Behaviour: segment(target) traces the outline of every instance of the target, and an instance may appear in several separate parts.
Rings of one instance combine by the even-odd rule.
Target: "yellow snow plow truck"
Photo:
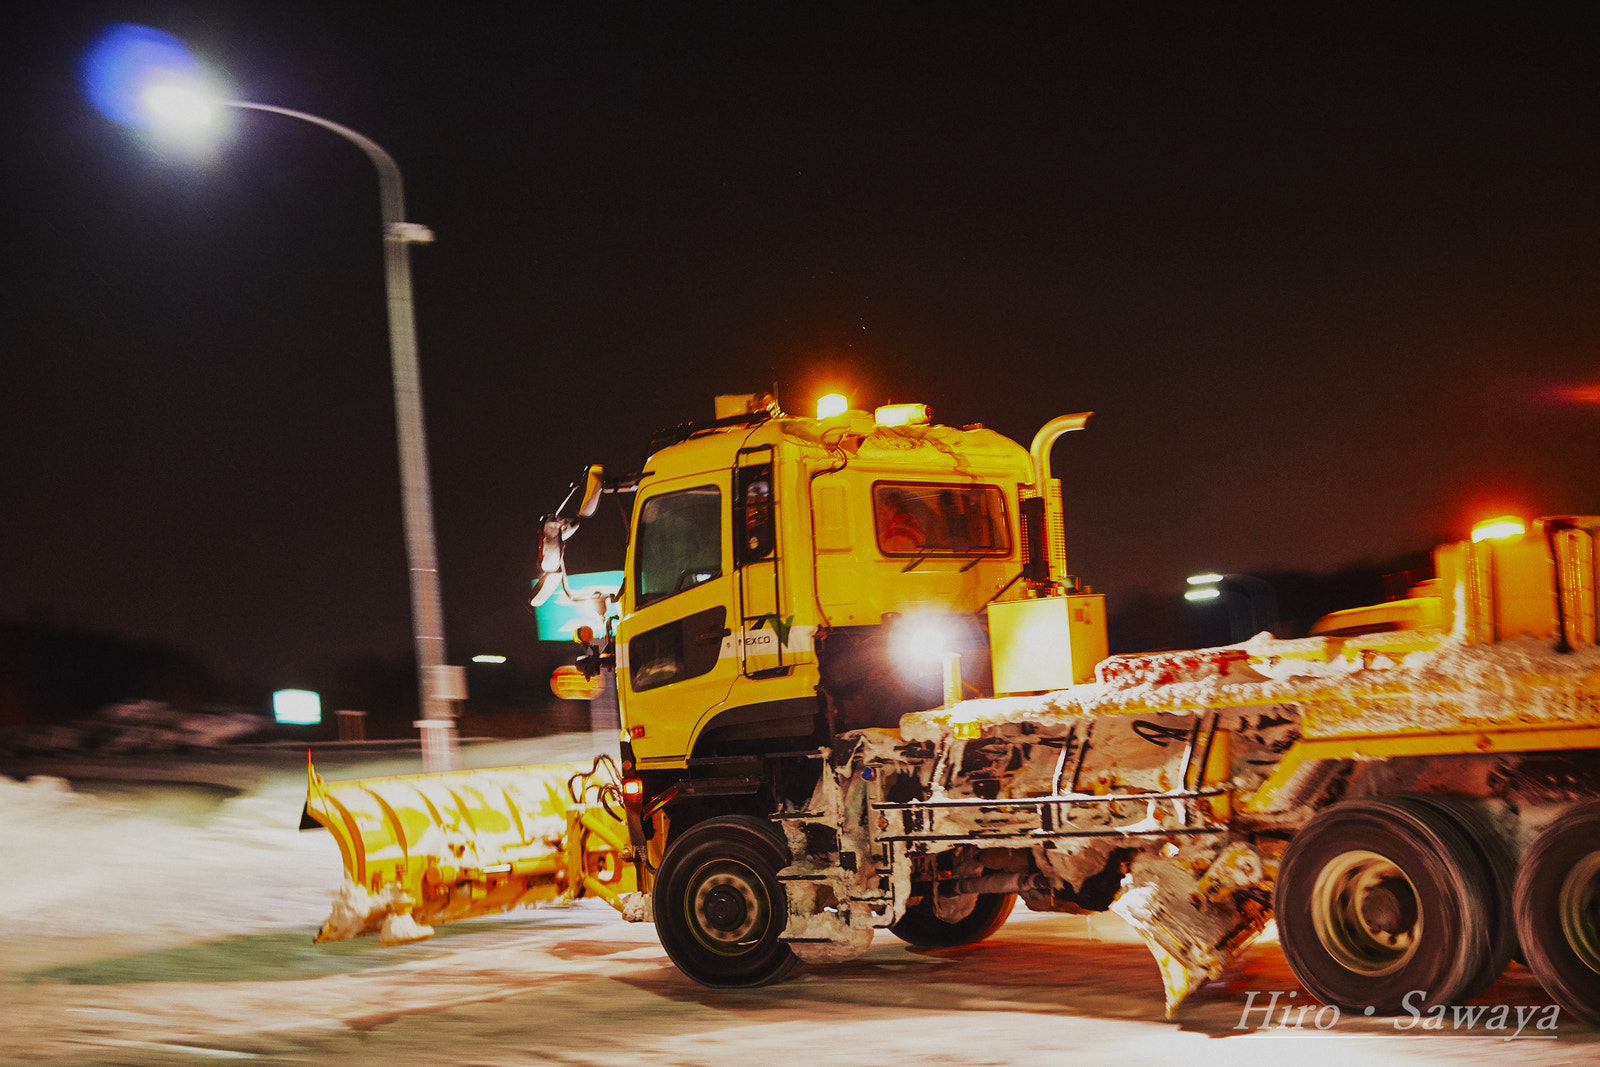
[[[1086,424],[1087,413],[1053,419],[1026,448],[986,428],[936,426],[920,404],[793,418],[765,397],[718,398],[717,418],[658,436],[641,473],[613,479],[592,466],[545,525],[536,600],[565,583],[561,548],[604,494],[632,494],[629,540],[615,626],[581,634],[580,664],[615,696],[622,732],[619,761],[325,783],[312,769],[306,816],[334,832],[350,877],[322,937],[377,931],[390,941],[426,936],[426,925],[525,904],[600,895],[634,921],[654,921],[666,953],[687,976],[712,988],[775,983],[801,961],[842,961],[864,952],[880,928],[918,946],[958,946],[993,933],[1019,900],[1034,911],[1115,911],[1141,934],[1161,966],[1169,1013],[1275,918],[1283,951],[1300,982],[1325,1003],[1390,1013],[1458,1002],[1481,992],[1518,952],[1562,1007],[1600,1023],[1600,649],[1596,649],[1596,515],[1487,526],[1435,553],[1438,578],[1397,611],[1357,613],[1298,640],[1263,634],[1231,647],[1107,657],[1105,602],[1066,571],[1061,492],[1048,460],[1057,438]]]

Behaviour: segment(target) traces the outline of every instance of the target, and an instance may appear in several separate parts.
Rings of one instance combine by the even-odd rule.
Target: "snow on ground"
[[[135,768],[150,782],[107,784],[105,768],[58,768],[79,777],[79,793],[51,781],[0,781],[0,1064],[57,1067],[112,1063],[156,1067],[229,1059],[274,1064],[729,1064],[819,1062],[838,1067],[927,1062],[956,1067],[1114,1062],[1122,1066],[1186,1064],[1342,1064],[1354,1057],[1401,1064],[1600,1062],[1600,1034],[1564,1021],[1557,1040],[1501,1041],[1503,1035],[1400,1032],[1387,1020],[1350,1018],[1329,1032],[1262,1030],[1260,1009],[1244,1031],[1237,1028],[1249,991],[1299,991],[1275,945],[1255,947],[1221,980],[1197,992],[1174,1023],[1162,1019],[1162,992],[1154,961],[1116,918],[1018,914],[987,943],[953,951],[914,951],[881,932],[864,958],[845,965],[804,966],[786,983],[757,990],[713,991],[694,986],[671,967],[648,924],[627,924],[598,902],[443,925],[431,941],[385,949],[370,938],[328,945],[310,943],[341,881],[337,850],[325,831],[297,831],[305,772],[288,758],[231,764],[218,755],[203,765]],[[588,734],[466,749],[469,766],[574,761],[592,750]],[[1515,967],[1479,1001],[1539,1005],[1546,999],[1526,971]],[[415,757],[339,765],[318,759],[330,779],[415,771]]]
[[[0,943],[8,971],[19,961],[33,963],[100,951],[107,940],[129,947],[147,947],[318,922],[327,911],[327,885],[337,883],[341,871],[337,850],[330,856],[327,841],[296,833],[300,800],[290,794],[290,782],[277,782],[264,793],[225,800],[201,826],[143,814],[126,802],[75,793],[60,778],[34,778],[22,784],[0,779],[0,896],[8,918]]]
[[[272,930],[315,930],[326,917],[343,875],[338,850],[325,830],[298,831],[305,794],[305,773],[289,757],[275,774],[244,766],[235,775],[247,790],[234,796],[216,782],[230,777],[225,767],[213,763],[208,785],[119,786],[104,793],[75,792],[62,777],[36,776],[22,782],[0,777],[0,903],[7,919],[0,931],[0,970],[12,972],[103,953],[107,943],[140,950]],[[470,767],[580,759],[590,751],[589,734],[467,748]],[[417,772],[416,758],[396,757],[323,771],[330,778]],[[103,775],[115,773],[102,765],[79,765],[93,788],[105,790]],[[178,783],[195,775],[173,759],[169,772]],[[57,774],[76,770],[68,763]]]

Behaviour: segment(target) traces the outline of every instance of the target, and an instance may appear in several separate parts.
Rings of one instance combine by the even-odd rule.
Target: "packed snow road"
[[[305,775],[292,764],[219,758],[182,764],[57,767],[76,783],[0,781],[0,1063],[165,1065],[209,1062],[396,1064],[828,1063],[1065,1064],[1341,1063],[1358,1056],[1380,1063],[1600,1063],[1600,1033],[1555,1015],[1531,974],[1516,965],[1484,995],[1447,1017],[1364,1018],[1320,1007],[1299,988],[1272,942],[1257,944],[1226,977],[1192,996],[1175,1021],[1163,1020],[1161,982],[1144,946],[1115,918],[1017,914],[988,942],[958,950],[915,951],[883,933],[865,957],[846,965],[805,967],[787,983],[748,992],[714,992],[689,983],[668,962],[648,924],[627,924],[599,903],[521,913],[441,927],[431,941],[384,949],[372,939],[318,946],[310,940],[341,880],[337,850],[325,832],[296,832]],[[470,766],[573,760],[588,748],[587,734],[468,749]],[[330,778],[414,770],[410,760],[339,765],[318,755]]]

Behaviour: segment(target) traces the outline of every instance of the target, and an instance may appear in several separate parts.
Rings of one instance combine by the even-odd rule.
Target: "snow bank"
[[[47,726],[15,728],[0,734],[0,746],[11,752],[33,754],[93,753],[99,755],[120,755],[136,753],[163,753],[216,748],[260,734],[272,724],[264,715],[236,708],[213,707],[197,711],[174,708],[161,702],[144,700],[112,704],[84,719]]]
[[[116,942],[131,951],[203,939],[292,927],[313,930],[326,914],[328,894],[340,879],[340,857],[324,835],[298,833],[299,788],[282,782],[262,793],[226,801],[198,826],[146,815],[128,804],[76,793],[62,779],[31,779],[23,783],[0,777],[0,903],[6,915],[0,947],[7,971],[71,959],[79,949]]]
[[[338,847],[326,830],[298,831],[305,794],[304,768],[271,772],[253,766],[237,775],[250,789],[203,812],[176,819],[155,815],[149,796],[104,797],[74,792],[65,780],[34,778],[22,783],[0,775],[0,906],[6,917],[0,928],[0,969],[14,973],[65,963],[248,934],[293,931],[309,939],[326,918],[344,876]],[[477,767],[574,761],[593,752],[588,733],[464,747],[463,761]],[[339,778],[415,770],[415,756],[340,770]],[[421,930],[393,926],[387,934],[402,941],[415,938]],[[219,780],[229,768],[219,761],[213,768]]]

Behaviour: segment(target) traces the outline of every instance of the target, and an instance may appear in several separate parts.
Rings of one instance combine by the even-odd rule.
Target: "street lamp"
[[[321,117],[283,107],[224,98],[209,89],[202,68],[179,39],[152,28],[121,23],[99,38],[84,61],[84,78],[91,99],[102,112],[125,125],[193,132],[212,124],[219,108],[266,112],[304,121],[337,134],[362,149],[378,171],[391,357],[415,647],[419,670],[423,767],[429,772],[457,769],[459,754],[451,703],[466,697],[463,668],[447,666],[418,363],[408,245],[433,241],[428,228],[405,220],[402,177],[394,160],[380,145],[354,130]]]
[[[1206,601],[1222,597],[1229,584],[1243,586],[1245,599],[1250,611],[1250,631],[1245,637],[1251,637],[1265,629],[1270,631],[1276,624],[1277,605],[1275,592],[1269,582],[1254,575],[1207,573],[1187,577],[1186,582],[1192,587],[1183,595],[1189,601]],[[1229,614],[1229,641],[1236,640],[1233,625],[1233,615]]]

